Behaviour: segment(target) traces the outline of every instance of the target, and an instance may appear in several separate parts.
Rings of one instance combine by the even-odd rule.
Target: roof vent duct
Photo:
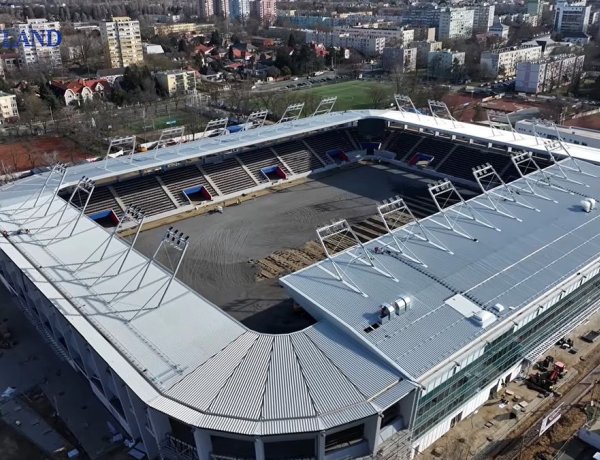
[[[471,318],[477,325],[483,328],[487,327],[496,321],[495,315],[488,311],[482,310],[474,313]]]
[[[595,199],[591,198],[586,198],[582,200],[581,200],[580,204],[583,210],[587,213],[589,213],[596,208],[597,203]]]
[[[392,315],[397,314],[397,312],[396,307],[388,303],[385,303],[381,305],[380,310],[380,317],[382,320],[386,318],[388,319],[388,321],[392,319]]]
[[[397,299],[394,303],[396,307],[396,311],[398,312],[403,310],[406,311],[411,308],[412,303],[412,299],[410,297],[406,296],[407,297],[401,297]]]

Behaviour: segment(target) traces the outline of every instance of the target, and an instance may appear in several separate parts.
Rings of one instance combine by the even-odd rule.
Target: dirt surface
[[[46,137],[29,138],[23,141],[0,144],[0,175],[18,171],[29,170],[35,167],[41,167],[61,161],[71,163],[79,163],[89,155],[85,151],[71,140],[61,137],[54,137],[48,136]]]
[[[339,219],[347,219],[350,224],[357,224],[359,238],[370,231],[360,223],[368,221],[376,211],[376,204],[384,199],[397,195],[410,197],[421,196],[431,180],[382,165],[368,165],[346,170],[263,196],[225,209],[223,214],[217,213],[193,217],[174,224],[177,228],[190,236],[190,246],[178,276],[181,280],[248,326],[262,332],[283,333],[306,327],[311,322],[295,310],[291,300],[279,285],[277,279],[281,275],[322,258],[322,252],[316,244],[305,245],[316,238],[315,229]],[[151,257],[168,225],[141,233],[137,246],[142,253]],[[163,256],[160,261],[169,266],[168,259]]]
[[[49,458],[27,439],[22,436],[0,419],[0,458],[3,460],[43,460]]]
[[[596,114],[588,116],[574,119],[565,120],[564,125],[597,130],[600,130],[600,114]]]

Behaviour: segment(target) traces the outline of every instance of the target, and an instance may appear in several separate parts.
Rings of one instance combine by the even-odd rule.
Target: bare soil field
[[[0,174],[5,174],[11,172],[29,170],[33,168],[46,166],[61,161],[61,162],[76,163],[80,162],[89,155],[79,146],[67,138],[50,136],[31,138],[17,142],[13,142],[4,144],[0,144]]]
[[[346,219],[357,228],[356,233],[363,241],[377,236],[376,226],[369,222],[376,213],[376,204],[382,200],[397,195],[409,197],[422,196],[431,179],[382,165],[365,165],[316,179],[226,208],[223,213],[205,214],[177,222],[174,226],[190,236],[190,246],[177,278],[251,328],[263,332],[282,333],[300,329],[312,323],[306,314],[294,310],[292,301],[278,283],[279,277],[322,259],[324,254],[316,238],[315,229],[339,219]],[[151,257],[166,229],[167,225],[141,233],[137,244],[138,250]],[[160,261],[169,266],[166,257]],[[364,221],[368,227],[360,227]]]

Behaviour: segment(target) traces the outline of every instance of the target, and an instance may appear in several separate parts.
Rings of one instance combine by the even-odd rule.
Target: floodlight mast
[[[409,96],[400,94],[394,94],[394,100],[397,107],[398,111],[405,113],[409,112],[416,114],[418,119],[420,119],[420,113],[416,108],[412,100]]]
[[[428,106],[432,116],[436,124],[438,124],[438,119],[443,119],[450,120],[455,128],[461,125],[457,121],[452,115],[449,110],[448,106],[442,101],[428,100]]]
[[[296,121],[300,118],[305,105],[303,101],[302,103],[292,104],[287,106],[281,118],[277,123],[279,124],[283,123]]]
[[[66,176],[67,170],[67,165],[62,163],[57,163],[52,169],[51,175],[54,171],[61,175],[60,176],[59,184],[55,188],[52,197],[44,214],[44,217],[47,216],[50,210],[55,199],[58,194]]]
[[[154,159],[156,159],[158,155],[160,149],[168,145],[169,141],[175,141],[178,146],[182,143],[185,131],[185,127],[174,127],[170,128],[162,129],[159,139],[156,144],[154,150]]]
[[[221,136],[226,134],[227,132],[226,128],[228,124],[229,120],[228,118],[223,118],[219,119],[214,119],[209,121],[205,127],[203,134],[203,138],[207,138],[211,131],[217,131],[217,136]]]
[[[247,117],[246,122],[243,128],[243,132],[253,128],[259,128],[263,126],[269,113],[269,110],[263,110],[261,111],[253,112]]]
[[[105,157],[104,168],[107,169],[108,167],[108,161],[113,147],[124,146],[129,146],[130,148],[127,154],[130,164],[133,160],[133,155],[135,154],[136,142],[136,135],[130,136],[110,138],[109,145]],[[123,147],[123,157],[126,153]]]
[[[317,107],[312,115],[313,117],[319,115],[328,114],[332,111],[335,104],[337,100],[337,96],[332,97],[326,97],[322,98]]]

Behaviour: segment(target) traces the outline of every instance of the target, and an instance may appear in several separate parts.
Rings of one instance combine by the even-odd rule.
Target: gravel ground
[[[248,261],[264,258],[279,249],[300,247],[308,241],[316,238],[315,229],[336,219],[344,218],[351,222],[362,220],[376,213],[375,203],[397,194],[406,195],[426,187],[426,180],[382,165],[369,165],[346,170],[320,178],[225,209],[224,213],[197,216],[177,223],[176,228],[190,235],[190,246],[178,276],[184,282],[251,328],[264,332],[284,333],[305,327],[311,323],[305,314],[293,313],[291,301],[275,279],[256,282],[255,268]],[[167,226],[141,233],[137,248],[146,255],[152,255]]]

